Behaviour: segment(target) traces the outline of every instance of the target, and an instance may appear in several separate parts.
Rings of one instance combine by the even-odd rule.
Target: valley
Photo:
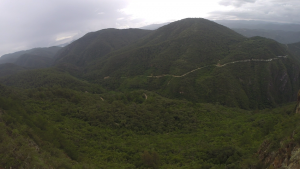
[[[298,163],[300,140],[299,110],[300,66],[299,43],[289,44],[281,44],[273,40],[261,37],[247,38],[224,26],[202,18],[187,18],[167,24],[155,30],[129,29],[105,29],[89,33],[64,47],[39,48],[10,54],[0,59],[0,92],[0,168],[72,168],[76,169],[121,168],[128,169],[140,168],[165,169],[169,168],[202,169],[213,169],[224,168],[228,169],[295,168],[299,167]]]

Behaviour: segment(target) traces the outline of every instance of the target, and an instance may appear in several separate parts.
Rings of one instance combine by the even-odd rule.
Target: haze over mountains
[[[107,42],[103,45],[95,42],[104,40],[101,36],[92,36],[97,38],[88,46],[80,45],[80,41],[88,39],[90,35],[85,36],[74,43],[75,48],[71,45],[60,53],[56,62],[57,65],[69,65],[62,68],[70,71],[73,74],[91,80],[96,83],[104,84],[108,83],[107,86],[113,86],[137,89],[141,88],[149,90],[154,90],[172,98],[184,98],[191,100],[205,102],[219,102],[226,105],[246,107],[260,107],[260,102],[267,102],[270,106],[293,100],[297,91],[298,81],[291,81],[291,79],[298,79],[299,73],[299,69],[298,64],[293,64],[297,59],[290,55],[285,46],[270,40],[256,37],[248,39],[221,25],[203,19],[186,19],[171,23],[147,34],[142,38],[122,49],[105,53],[100,50],[107,49]],[[278,56],[290,56],[286,59],[279,59],[274,62],[253,63],[253,62],[235,64],[220,68],[214,65],[224,64],[236,61],[254,59],[269,59],[278,58]],[[185,76],[181,76],[191,71],[206,66],[210,67]],[[109,44],[114,45],[119,42],[120,37],[116,36]],[[85,53],[76,52],[77,48]],[[267,79],[265,83],[261,83],[262,79]],[[100,34],[107,30],[102,30],[97,33]],[[113,30],[119,32],[124,30]],[[209,93],[202,91],[206,91],[210,89]],[[110,81],[117,84],[110,84]],[[109,77],[106,81],[104,77]],[[76,56],[70,53],[76,53]],[[244,74],[240,73],[242,69]],[[130,30],[134,32],[138,30]],[[263,76],[262,72],[266,72]],[[285,81],[283,85],[281,81]]]
[[[269,38],[275,40],[280,43],[286,44],[299,42],[300,40],[300,25],[298,24],[283,23],[273,22],[260,21],[250,20],[215,20],[215,22],[225,26],[232,29],[238,33],[244,36],[249,37],[259,36]],[[156,24],[150,25],[143,27],[140,28],[142,29],[153,30],[157,29],[162,26],[163,26],[169,23],[163,23],[161,24]]]
[[[300,41],[300,26],[299,24],[279,23],[274,22],[252,21],[237,21],[221,20],[219,21],[215,21],[218,23],[228,27],[241,34],[247,37],[251,37],[258,36],[269,38],[277,41],[284,44],[295,43]]]
[[[284,165],[300,167],[295,158],[300,156],[298,147],[300,138],[299,115],[295,113],[295,103],[300,85],[300,43],[282,44],[271,39],[260,37],[246,37],[229,28],[215,22],[200,18],[187,18],[161,26],[156,30],[133,29],[105,29],[90,33],[64,47],[38,48],[6,55],[0,57],[0,94],[0,150],[4,152],[0,161],[1,166],[19,168],[97,168],[243,168],[255,168],[280,167]]]
[[[36,48],[28,50],[16,52],[14,53],[4,55],[0,57],[0,64],[7,63],[13,63],[20,66],[28,67],[33,68],[44,67],[48,67],[52,64],[50,60],[54,57],[54,55],[62,48],[60,47],[52,46],[54,47],[42,48]]]
[[[120,30],[116,29],[106,29],[95,32],[89,33],[65,47],[39,48],[2,56],[0,61],[10,63],[29,68],[45,68],[52,65],[64,70],[77,77],[82,78],[94,83],[104,85],[113,90],[125,88],[136,89],[144,89],[158,92],[165,96],[173,98],[182,98],[199,102],[218,102],[225,105],[236,106],[247,108],[261,108],[265,106],[273,106],[294,100],[299,84],[298,78],[299,72],[298,57],[289,52],[296,52],[289,50],[288,45],[282,45],[272,40],[258,37],[247,38],[219,24],[203,19],[186,19],[168,24],[155,30],[129,29]],[[268,27],[266,23],[258,21],[257,25],[261,27]],[[8,85],[13,83],[4,80]],[[245,21],[244,25],[251,24]],[[217,65],[226,65],[221,67]],[[285,27],[281,25],[277,27]]]

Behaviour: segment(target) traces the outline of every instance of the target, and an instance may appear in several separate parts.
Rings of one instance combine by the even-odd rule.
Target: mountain
[[[267,30],[277,30],[293,32],[299,32],[300,28],[300,24],[285,23],[273,22],[264,21],[250,20],[215,20],[215,22],[230,28],[233,29],[257,29],[262,30],[260,29]]]
[[[64,47],[70,44],[76,40],[73,40],[71,41],[57,45],[57,46],[62,47]]]
[[[187,99],[191,101],[217,103],[230,106],[237,106],[245,108],[256,108],[271,107],[292,101],[296,98],[295,94],[299,86],[299,63],[291,53],[287,50],[286,46],[269,39],[258,37],[246,38],[230,29],[216,23],[203,19],[186,19],[171,23],[156,30],[134,43],[112,52],[86,65],[79,76],[89,81],[100,84],[111,90],[123,90],[144,89],[158,92],[164,96],[172,98]]]
[[[77,66],[83,66],[90,62],[102,57],[111,52],[127,45],[134,42],[138,39],[148,34],[150,31],[146,30],[134,29],[126,29],[122,30],[112,29],[106,29],[95,32],[92,32],[87,34],[64,48],[55,56],[55,65],[67,64]]]
[[[156,92],[166,97],[180,99],[185,99],[196,102],[218,103],[223,105],[246,108],[257,108],[272,107],[293,101],[299,86],[299,63],[297,57],[288,51],[287,47],[270,39],[258,37],[247,38],[226,27],[211,21],[203,19],[193,19],[189,18],[171,23],[153,31],[137,29],[127,29],[123,30],[107,29],[89,33],[56,53],[54,65],[59,68],[77,77],[102,86],[109,90],[117,90],[124,91],[142,89]],[[26,56],[24,61],[21,56],[19,63],[31,67],[25,60],[35,56]],[[49,63],[40,61],[38,64],[42,64]],[[7,80],[6,84],[14,85]],[[27,85],[26,81],[19,84]],[[10,81],[17,81],[17,77]]]
[[[51,66],[52,59],[48,57],[41,56],[32,54],[24,54],[19,57],[19,58],[15,60],[14,64],[25,67],[30,68],[45,68]]]
[[[300,103],[299,87],[300,61],[298,53],[298,43],[283,45],[273,40],[260,37],[247,38],[226,27],[208,20],[188,18],[168,24],[154,31],[135,29],[120,30],[114,29],[106,29],[88,34],[67,46],[57,52],[53,66],[42,69],[29,69],[9,63],[0,65],[0,73],[11,68],[14,74],[0,78],[0,168],[131,168],[135,169],[146,168],[204,168],[258,169],[265,168],[298,168],[300,139]],[[38,57],[33,54],[24,54],[19,57],[20,63],[30,66],[30,57]]]
[[[247,37],[252,37],[259,36],[272,39],[280,43],[285,44],[295,43],[300,41],[300,31],[299,33],[300,25],[298,24],[278,23],[274,22],[258,21],[236,20],[216,20],[215,22],[230,28],[240,34]],[[154,30],[155,30],[165,25],[170,24],[168,23],[163,23],[161,24],[154,24],[141,27],[141,29]]]
[[[14,53],[4,55],[0,57],[0,64],[7,63],[12,63],[22,66],[33,68],[38,68],[47,67],[52,64],[52,59],[57,52],[61,49],[61,47],[53,46],[54,47],[40,48],[36,48],[28,50],[16,52]]]
[[[78,79],[72,76],[68,73],[58,69],[50,68],[48,69],[40,69],[34,70],[20,71],[16,72],[10,76],[7,76],[0,78],[0,83],[8,86],[12,86],[24,89],[41,88],[61,87],[80,91],[86,91],[95,93],[102,93],[103,89],[97,85],[89,83],[83,80]]]
[[[242,28],[244,29],[233,28],[233,30],[240,34],[244,36],[249,37],[259,36],[272,39],[280,43],[285,44],[295,43],[300,41],[300,32],[285,31],[279,30],[273,30],[255,29],[248,29]]]
[[[154,24],[148,25],[140,28],[140,29],[151,30],[155,30],[170,23],[171,22],[166,22],[168,23]]]
[[[245,38],[231,30],[207,20],[201,19],[186,19],[172,23],[158,29],[134,44],[114,53],[109,54],[105,61],[99,63],[105,63],[105,65],[95,65],[96,69],[98,68],[102,69],[98,71],[103,72],[105,76],[110,76],[115,73],[117,77],[122,74],[125,76],[143,75],[146,70],[148,75],[157,75],[167,73],[183,73],[197,66],[202,66],[211,64],[216,62],[223,56],[219,54],[227,46],[243,40]]]
[[[293,53],[296,57],[297,55],[297,57],[300,61],[300,42],[297,43],[289,44],[286,45],[286,46],[289,50],[289,52],[290,50],[292,54]]]
[[[23,71],[28,70],[23,67],[10,63],[6,63],[4,64],[0,64],[0,77],[12,75],[20,72]]]
[[[215,22],[230,28],[244,36],[249,37],[259,36],[272,39],[280,43],[286,44],[299,42],[300,40],[300,24],[283,23],[273,22],[262,21],[250,20],[216,20]]]
[[[38,70],[32,70],[28,72],[37,72],[30,78],[26,78],[15,88],[0,85],[0,144],[1,156],[0,165],[5,168],[96,168],[194,168],[265,168],[269,166],[267,160],[282,154],[276,161],[289,157],[289,141],[298,142],[299,114],[294,113],[296,103],[284,105],[275,109],[253,110],[247,110],[208,103],[197,103],[185,100],[169,99],[150,91],[142,90],[137,90],[126,92],[112,91],[101,93],[84,92],[79,88],[70,89],[70,85],[78,86],[63,79],[56,81],[42,77],[50,72]],[[21,84],[35,83],[31,80],[47,82],[40,86],[35,84],[28,88]],[[294,134],[295,141],[287,138],[290,134]],[[58,72],[53,72],[51,76],[55,77]],[[67,75],[66,71],[58,74]],[[277,149],[279,153],[271,153]],[[22,74],[18,77],[23,77],[27,74]],[[64,80],[66,85],[60,85]],[[272,144],[265,144],[270,140]]]

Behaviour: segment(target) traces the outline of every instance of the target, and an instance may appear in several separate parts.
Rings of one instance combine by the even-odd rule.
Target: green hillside
[[[181,74],[198,67],[212,64],[223,58],[227,52],[227,46],[240,42],[246,38],[225,27],[204,19],[185,19],[167,25],[160,28],[136,43],[116,52],[111,53],[104,61],[99,61],[98,64],[94,65],[95,72],[101,72],[102,76],[128,76],[145,75],[145,72],[147,75],[174,74]]]
[[[79,78],[102,86],[109,90],[129,91],[139,89],[154,91],[166,97],[177,99],[185,99],[195,102],[218,103],[224,105],[248,109],[272,107],[295,100],[295,95],[299,87],[299,64],[297,57],[290,53],[285,45],[280,44],[273,40],[259,37],[246,38],[223,26],[204,19],[193,19],[189,18],[174,22],[164,26],[154,31],[135,29],[127,29],[123,30],[111,29],[102,30],[88,34],[59,51],[55,57],[55,66]],[[44,60],[34,56],[25,55],[19,58],[19,63],[24,66],[48,65]],[[6,85],[13,85],[28,75],[4,81]],[[22,81],[19,85],[32,86],[31,82]]]
[[[53,58],[56,53],[62,48],[60,47],[52,46],[54,47],[40,48],[35,48],[28,50],[21,51],[9,54],[4,55],[0,57],[0,68],[1,70],[0,77],[2,76],[11,75],[16,73],[23,69],[33,69],[46,68],[51,66],[53,62]]]
[[[13,63],[21,56],[25,54],[36,55],[43,57],[52,58],[53,58],[56,53],[61,49],[61,47],[53,46],[54,47],[38,48],[34,48],[29,50],[19,51],[14,53],[8,54],[6,54],[0,57],[0,64],[5,63]]]
[[[300,32],[289,31],[277,30],[258,29],[254,29],[236,28],[231,28],[238,33],[243,35],[247,37],[261,36],[262,37],[269,38],[275,40],[280,43],[284,44],[288,44],[298,42],[300,39]]]
[[[273,139],[273,151],[280,147],[276,141],[285,138],[291,133],[299,120],[299,115],[294,113],[295,103],[275,109],[255,110],[246,110],[235,108],[230,108],[215,104],[194,103],[187,101],[168,99],[151,92],[142,90],[131,92],[108,92],[100,94],[95,94],[64,88],[58,86],[20,90],[16,88],[12,89],[1,85],[0,109],[1,113],[0,117],[1,133],[0,144],[1,156],[0,165],[6,168],[31,168],[35,167],[42,168],[222,168],[226,166],[232,168],[247,168],[251,167],[262,168],[263,164],[255,154],[265,140]]]
[[[4,64],[0,64],[0,77],[12,75],[19,72],[26,70],[26,69],[20,66],[10,63],[6,63]]]
[[[33,113],[37,110],[29,104],[30,101],[26,104],[23,99],[28,99],[24,90],[14,89],[0,85],[0,134],[1,132],[0,141],[0,152],[1,150],[0,159],[0,167],[5,168],[69,168],[77,166],[79,167],[85,165],[85,166],[90,166],[86,164],[77,165],[79,164],[72,159],[77,158],[72,155],[72,148],[74,147],[73,143],[69,142],[57,127],[55,127],[53,122],[48,121],[43,115],[39,113],[34,115]]]
[[[103,88],[98,85],[92,84],[85,81],[72,76],[68,73],[58,69],[51,68],[49,69],[41,69],[24,71],[13,75],[0,78],[0,83],[10,86],[12,86],[25,89],[36,88],[60,87],[78,90],[80,91],[84,91],[96,93],[100,93],[103,92]]]
[[[29,54],[24,54],[19,57],[19,58],[15,60],[14,64],[25,67],[30,68],[46,68],[52,65],[52,60],[51,58],[37,55]]]
[[[110,53],[105,56],[94,61],[86,66],[79,76],[89,81],[100,84],[108,89],[116,89],[124,91],[138,89],[144,89],[158,92],[166,97],[185,99],[196,102],[201,102],[218,103],[230,106],[238,106],[244,108],[256,108],[273,107],[279,104],[290,102],[295,99],[295,94],[299,87],[299,63],[292,54],[291,55],[285,46],[280,44],[273,40],[259,37],[246,38],[225,27],[210,21],[203,19],[184,19],[167,25],[160,28],[133,44],[127,46],[119,50]]]
[[[291,53],[296,56],[296,58],[300,60],[300,42],[296,43],[290,44],[288,44],[286,46]]]
[[[126,29],[122,30],[112,29],[106,29],[95,32],[92,32],[87,34],[81,38],[73,42],[67,46],[55,56],[55,64],[68,68],[67,64],[78,66],[82,66],[104,56],[109,53],[136,41],[149,33],[150,31],[146,30],[134,29]]]
[[[178,168],[189,169],[245,169],[278,168],[285,166],[298,166],[300,131],[299,121],[300,101],[299,89],[300,61],[296,50],[297,44],[283,45],[273,40],[259,37],[247,38],[225,27],[208,20],[190,18],[174,22],[153,31],[134,29],[119,30],[115,29],[106,29],[88,34],[60,50],[54,57],[55,62],[52,67],[41,69],[28,69],[12,64],[0,64],[0,168],[21,168],[114,169],[174,169]],[[28,66],[46,64],[37,54],[26,54],[19,57],[19,63]]]

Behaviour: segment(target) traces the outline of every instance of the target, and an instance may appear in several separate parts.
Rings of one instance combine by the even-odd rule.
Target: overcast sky
[[[63,43],[82,36],[86,33],[106,28],[119,28],[140,27],[155,23],[161,23],[173,21],[189,17],[205,18],[213,20],[218,19],[247,19],[295,23],[300,24],[300,0],[0,0],[0,56],[4,54],[36,47],[44,47]]]

